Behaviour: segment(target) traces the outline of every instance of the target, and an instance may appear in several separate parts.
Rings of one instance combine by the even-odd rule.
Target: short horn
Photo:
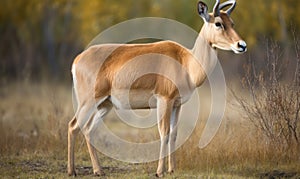
[[[223,3],[219,5],[219,10],[220,10],[228,6],[232,6],[225,12],[229,15],[230,15],[234,9],[236,5],[236,0],[230,0],[228,1]]]
[[[220,0],[216,0],[216,3],[215,3],[213,11],[214,17],[216,17],[220,15],[220,10],[219,6],[220,4]]]

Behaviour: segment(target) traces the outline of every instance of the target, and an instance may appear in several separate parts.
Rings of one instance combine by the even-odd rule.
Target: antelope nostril
[[[247,45],[245,41],[239,41],[237,45],[239,49],[240,48],[245,49],[247,48]]]
[[[239,53],[239,54],[243,53],[247,51],[247,45],[245,41],[241,40],[236,42],[235,42],[233,46],[232,47],[232,48],[235,53]]]

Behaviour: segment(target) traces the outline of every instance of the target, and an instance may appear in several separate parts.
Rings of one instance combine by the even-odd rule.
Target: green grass
[[[0,106],[0,178],[67,178],[67,124],[74,114],[71,97],[71,85],[52,84],[46,83],[32,84],[17,83],[4,86],[0,90],[1,101]],[[300,178],[300,155],[298,149],[292,149],[285,151],[277,151],[268,145],[262,135],[246,121],[240,120],[234,109],[227,109],[225,118],[219,131],[211,143],[204,149],[199,149],[197,145],[204,125],[203,121],[198,124],[192,135],[185,144],[176,151],[177,165],[175,173],[171,175],[166,175],[165,178],[254,178],[274,176],[278,178],[283,177]],[[157,162],[141,164],[129,164],[112,159],[99,153],[99,159],[106,175],[104,178],[154,178]],[[80,134],[76,141],[75,162],[79,178],[93,178],[90,158],[83,138]],[[111,125],[114,129],[123,127],[113,120]],[[208,117],[205,108],[201,112],[200,118]],[[207,92],[202,87],[202,99],[206,100]],[[134,135],[127,133],[129,137]]]
[[[58,157],[54,154],[50,155],[50,154],[28,154],[16,156],[1,157],[0,168],[0,178],[67,178],[66,167],[67,163],[64,157]],[[154,162],[146,164],[132,164],[124,163],[113,160],[106,157],[103,158],[101,157],[103,163],[103,169],[105,173],[105,177],[101,178],[141,178],[139,179],[148,178],[156,178],[153,171],[155,171],[156,163]],[[166,174],[164,178],[206,178],[248,178],[248,177],[235,174],[224,174],[216,173],[212,171],[208,173],[203,172],[194,170],[179,170],[172,174]],[[92,168],[89,159],[85,157],[79,157],[77,160],[77,165],[76,169],[78,178],[98,178],[92,175]]]
[[[67,178],[66,167],[67,161],[66,163],[65,157],[58,157],[55,155],[43,154],[26,154],[26,155],[3,157],[1,157],[0,168],[0,178]],[[180,169],[171,175],[167,173],[164,178],[235,178],[254,178],[271,176],[282,177],[288,177],[299,178],[300,175],[289,169],[283,170],[261,171],[257,169],[243,173],[229,172],[226,173],[211,171],[184,170]],[[102,158],[103,165],[103,169],[106,175],[103,178],[155,178],[154,174],[156,163],[140,164],[129,164],[120,162],[107,158]],[[92,168],[89,159],[85,157],[79,157],[77,160],[77,167],[76,167],[78,178],[98,178],[92,175]]]

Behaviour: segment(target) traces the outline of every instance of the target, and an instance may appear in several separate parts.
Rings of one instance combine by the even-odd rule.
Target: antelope
[[[89,140],[89,128],[97,124],[97,121],[102,120],[109,111],[114,107],[118,109],[157,109],[157,124],[161,142],[160,147],[160,152],[156,174],[157,177],[162,177],[166,171],[164,165],[165,160],[168,156],[168,172],[173,174],[175,166],[175,157],[173,152],[175,145],[177,133],[177,122],[181,107],[188,99],[193,91],[203,83],[207,76],[207,72],[213,69],[215,64],[210,50],[214,52],[218,49],[232,51],[237,54],[241,54],[247,51],[247,45],[236,32],[233,27],[233,22],[230,16],[236,5],[236,0],[230,0],[220,4],[220,0],[216,0],[212,13],[208,13],[208,7],[203,1],[198,2],[198,12],[204,23],[193,48],[194,49],[188,49],[173,41],[164,41],[142,44],[104,44],[91,46],[76,57],[72,65],[72,74],[76,98],[78,105],[76,113],[68,125],[68,174],[71,176],[76,176],[74,161],[74,152],[75,138],[80,130],[79,124],[95,104],[100,115],[95,115],[97,111],[93,112],[87,120],[86,124],[85,137],[93,168],[94,175],[104,175],[98,160],[96,149]],[[144,68],[150,68],[156,71],[165,71],[172,75],[176,76],[175,82],[159,74],[148,74],[138,78],[131,85],[127,78],[134,78],[135,72]],[[126,100],[122,96],[126,96],[124,87],[129,87],[134,94],[130,97],[129,104],[126,104]],[[171,59],[171,61],[181,65],[185,72],[177,72],[175,65],[166,63],[165,58]],[[135,63],[125,70],[122,67],[132,59],[135,59],[137,63]],[[117,77],[120,71],[122,71],[122,77]],[[146,54],[159,54],[153,56]],[[165,156],[167,149],[169,152]],[[224,10],[226,6],[228,10]]]

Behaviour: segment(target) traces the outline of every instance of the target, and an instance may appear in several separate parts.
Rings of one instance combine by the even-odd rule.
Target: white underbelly
[[[113,92],[111,94],[111,101],[116,109],[139,109],[156,108],[156,98],[152,90],[145,91],[135,90],[113,90]]]
[[[143,109],[156,108],[157,106],[157,95],[154,94],[152,90],[140,91],[142,90],[129,90],[131,91],[125,90],[113,90],[111,94],[111,95],[110,99],[115,108],[120,109]],[[190,94],[185,94],[180,97],[181,98],[176,99],[174,104],[177,106],[185,103],[189,100],[192,93],[188,93]]]

